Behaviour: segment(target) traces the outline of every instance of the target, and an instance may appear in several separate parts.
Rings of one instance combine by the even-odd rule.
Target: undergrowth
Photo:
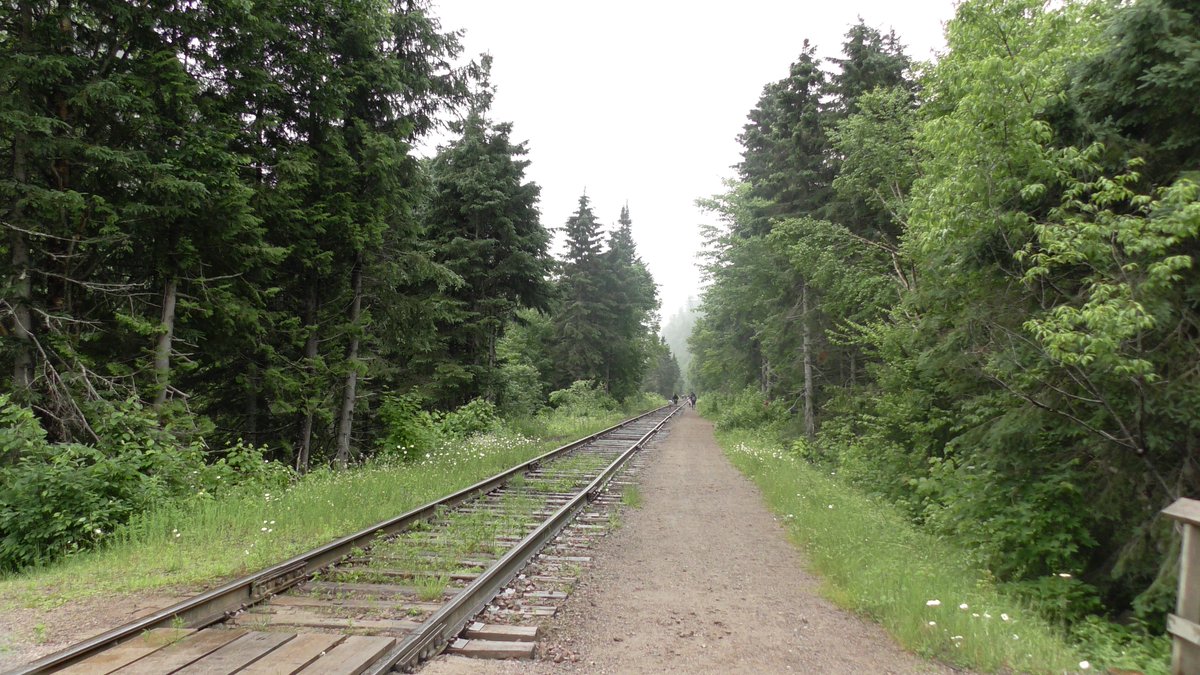
[[[891,506],[868,498],[782,449],[776,440],[743,430],[719,432],[718,439],[737,468],[755,481],[797,545],[804,550],[812,570],[825,580],[824,592],[837,603],[881,623],[904,647],[924,656],[975,669],[1043,673],[1085,672],[1096,667],[1044,620],[998,590],[989,576],[977,570],[965,553],[939,538],[920,532]]]
[[[84,597],[175,587],[192,587],[260,569],[453,492],[554,448],[566,437],[584,436],[611,425],[623,418],[659,405],[659,401],[639,398],[623,407],[614,406],[598,411],[566,406],[518,422],[489,425],[490,431],[459,440],[448,439],[417,453],[388,453],[345,472],[321,468],[276,489],[249,489],[219,494],[203,491],[149,508],[106,535],[94,550],[77,551],[55,562],[34,566],[0,579],[0,606],[53,606]]]

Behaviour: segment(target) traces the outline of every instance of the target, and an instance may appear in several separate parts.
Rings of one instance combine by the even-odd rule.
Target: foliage
[[[29,410],[12,403],[8,396],[0,394],[0,447],[20,447],[19,460],[0,469],[0,570],[11,571],[52,562],[65,555],[87,550],[107,541],[111,535],[144,511],[197,495],[223,495],[241,489],[281,489],[291,477],[288,468],[263,460],[261,450],[240,444],[225,451],[217,462],[206,464],[206,453],[199,441],[177,438],[158,428],[155,420],[133,401],[109,410],[103,417],[107,428],[100,429],[103,444],[53,444]]]
[[[610,396],[594,381],[582,380],[577,380],[567,388],[551,392],[549,396],[550,405],[557,409],[570,413],[575,412],[585,412],[595,410],[617,410],[617,402]]]
[[[380,407],[379,415],[385,425],[385,432],[380,441],[379,455],[383,457],[407,461],[419,459],[442,444],[461,440],[497,430],[501,423],[495,405],[483,399],[476,399],[454,410],[442,412],[428,410],[422,407],[420,398],[412,393],[403,395],[390,395],[385,397]]]
[[[466,119],[457,126],[460,137],[440,151],[429,165],[431,189],[424,219],[429,229],[427,236],[434,249],[435,260],[455,275],[458,283],[443,290],[446,313],[438,322],[437,331],[442,347],[419,355],[410,377],[432,370],[421,385],[440,407],[461,403],[480,395],[494,402],[501,398],[505,380],[500,374],[497,346],[509,321],[521,307],[547,309],[550,297],[548,244],[550,235],[540,223],[537,205],[540,187],[524,180],[526,146],[510,142],[511,125],[494,123],[486,117],[492,95],[485,80],[476,96]],[[484,77],[490,65],[490,57],[484,57]]]
[[[1105,621],[1096,617],[1090,617],[1073,627],[1071,636],[1079,644],[1082,651],[1093,656],[1094,661],[1108,667],[1111,673],[1120,669],[1139,671],[1146,675],[1167,675],[1170,671],[1171,638],[1166,635],[1151,635],[1141,626],[1124,626]]]
[[[969,547],[976,561],[1053,621],[1078,625],[1091,615],[1132,616],[1155,632],[1172,604],[1177,539],[1157,518],[1164,505],[1198,490],[1192,454],[1198,424],[1189,412],[1199,400],[1196,256],[1200,234],[1195,94],[1198,24],[1189,4],[1170,0],[1047,2],[1039,0],[973,0],[961,3],[947,29],[947,50],[935,63],[912,66],[893,37],[854,26],[832,68],[817,73],[813,48],[807,45],[786,79],[767,85],[744,131],[740,182],[701,204],[720,220],[707,230],[706,290],[690,345],[694,358],[690,373],[720,425],[762,425],[788,438],[795,453],[875,496],[887,499],[926,531]],[[812,422],[767,419],[747,403],[754,392],[760,400],[785,401],[784,409],[812,411]]]
[[[414,460],[422,456],[438,442],[438,433],[431,415],[422,407],[420,398],[414,394],[385,396],[380,406],[379,417],[386,430],[380,441],[380,453],[385,456],[394,457],[404,460]]]
[[[642,386],[643,390],[656,393],[665,398],[669,398],[683,390],[683,384],[680,366],[665,339],[661,338],[650,344],[649,356],[650,366],[647,370]]]
[[[568,220],[565,230],[567,237],[567,254],[558,283],[559,305],[553,317],[553,332],[548,349],[553,358],[551,383],[560,389],[580,380],[593,380],[601,383],[606,391],[619,400],[638,393],[650,364],[649,357],[656,341],[658,301],[654,281],[636,252],[628,207],[623,208],[616,228],[603,247],[600,227],[587,196],[582,195],[576,212]]]
[[[735,394],[714,393],[706,396],[699,401],[699,409],[702,414],[716,419],[716,428],[720,430],[768,430],[782,422],[786,412],[778,403],[773,403],[764,399],[761,393],[751,388],[747,388]]]
[[[1076,672],[1082,655],[1091,656],[1072,647],[1044,621],[994,584],[987,574],[978,569],[969,553],[930,533],[919,530],[889,504],[871,499],[782,449],[777,442],[750,429],[719,433],[718,438],[733,464],[755,482],[792,539],[804,550],[808,563],[824,580],[823,591],[838,603],[879,621],[906,649],[950,663],[982,671],[1049,673]]]
[[[404,512],[472,484],[562,444],[564,429],[571,434],[567,440],[588,435],[613,424],[627,414],[593,410],[586,419],[574,413],[551,413],[521,422],[530,436],[503,429],[438,445],[416,461],[372,460],[343,472],[319,468],[289,483],[239,488],[158,503],[103,539],[106,545],[0,580],[0,602],[45,605],[82,597],[109,596],[145,590],[201,585],[256,570]]]

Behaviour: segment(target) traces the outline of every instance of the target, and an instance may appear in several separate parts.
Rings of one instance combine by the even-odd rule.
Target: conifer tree
[[[636,393],[650,364],[650,354],[656,341],[657,324],[655,312],[658,307],[656,286],[646,266],[637,254],[632,232],[632,222],[627,204],[621,210],[617,228],[609,236],[606,251],[602,254],[604,265],[604,282],[603,294],[607,304],[608,319],[606,323],[615,339],[608,343],[604,355],[606,367],[605,380],[611,393],[619,399]]]
[[[478,396],[494,402],[501,390],[496,349],[505,328],[520,308],[548,309],[549,281],[548,232],[541,226],[537,206],[539,187],[524,179],[526,146],[510,142],[511,125],[492,123],[487,117],[492,92],[485,81],[459,131],[461,137],[440,151],[431,164],[431,197],[425,216],[436,261],[457,277],[458,284],[445,292],[447,318],[437,325],[444,347],[420,358],[429,361],[429,387],[434,401],[443,406],[460,405]]]
[[[603,384],[606,372],[604,356],[614,336],[611,325],[607,325],[609,303],[603,296],[605,288],[605,271],[601,251],[601,233],[588,198],[585,194],[580,197],[577,211],[568,219],[565,227],[567,251],[558,282],[558,306],[553,316],[553,342],[550,348],[556,368],[551,386],[557,389],[565,388],[576,380],[593,380]]]

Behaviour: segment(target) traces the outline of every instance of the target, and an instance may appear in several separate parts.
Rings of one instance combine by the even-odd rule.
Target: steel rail
[[[625,450],[582,490],[501,558],[426,620],[422,624],[365,671],[362,675],[382,675],[394,669],[405,669],[435,655],[510,582],[512,578],[588,504],[596,499],[607,484],[629,458],[636,452],[682,408],[676,407],[650,430]]]
[[[459,504],[479,494],[484,494],[502,485],[515,475],[538,468],[542,463],[670,407],[664,406],[626,420],[600,431],[557,448],[445,497],[288,559],[265,570],[246,576],[113,629],[5,673],[2,675],[33,675],[64,667],[151,629],[176,625],[199,629],[219,622],[236,612],[307,578],[313,573],[350,555],[354,549],[363,548],[379,535],[402,531],[416,523],[433,517],[439,510]]]

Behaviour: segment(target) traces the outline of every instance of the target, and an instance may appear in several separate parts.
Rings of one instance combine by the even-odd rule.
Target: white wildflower
[[[1082,670],[1088,670],[1091,668],[1091,664],[1086,660],[1079,662],[1079,668]]]
[[[930,600],[929,599],[926,603],[927,606],[934,607],[940,606],[941,603],[940,600],[934,599]]]
[[[967,603],[963,603],[959,605],[959,609],[961,610],[965,610],[969,609],[969,605]]]

